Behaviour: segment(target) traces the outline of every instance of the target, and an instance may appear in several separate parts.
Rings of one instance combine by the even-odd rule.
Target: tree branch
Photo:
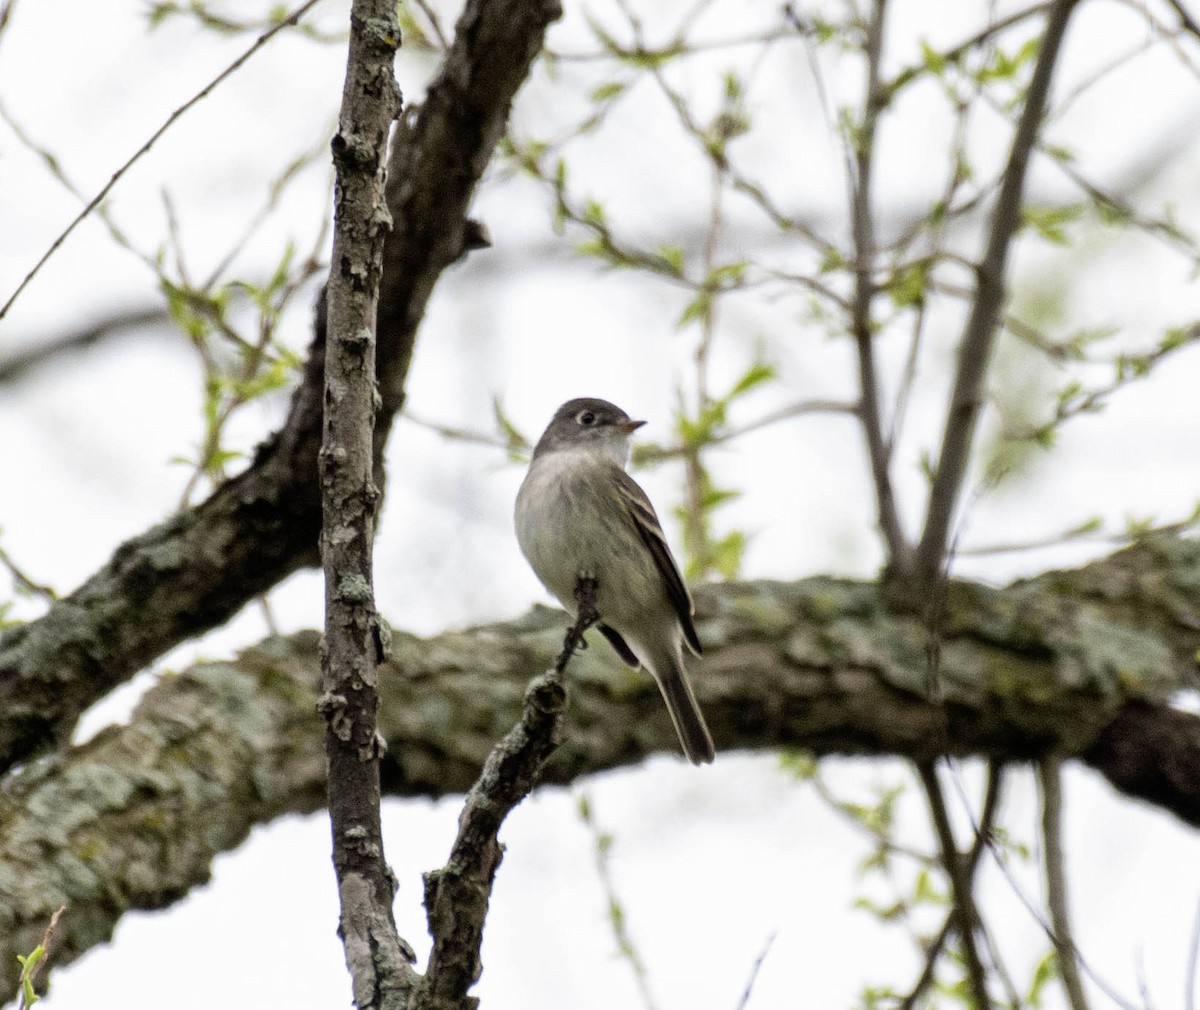
[[[356,1008],[360,1010],[402,1010],[418,980],[410,947],[398,936],[392,908],[397,881],[385,859],[380,812],[377,664],[384,650],[374,601],[372,551],[378,492],[373,480],[376,355],[376,314],[384,238],[391,222],[384,198],[384,166],[391,124],[400,112],[401,99],[392,69],[400,35],[393,0],[353,0],[347,66],[337,133],[331,143],[336,171],[334,241],[327,287],[328,325],[325,364],[323,439],[319,459],[322,507],[321,551],[325,586],[325,630],[321,652],[322,694],[318,706],[326,721],[327,791],[340,910],[339,925]]]
[[[974,900],[972,876],[967,872],[967,865],[957,847],[934,762],[922,761],[916,766],[930,807],[931,818],[939,844],[942,862],[951,883],[953,908],[971,994],[976,1010],[990,1010],[991,1003],[987,988],[987,976],[976,946],[975,935],[980,923]]]
[[[1200,827],[1200,717],[1170,708],[1169,698],[1193,681],[1200,636],[1200,541],[1157,536],[1079,570],[1056,572],[1002,589],[959,582],[948,583],[941,674],[944,704],[925,698],[925,627],[917,615],[889,612],[887,594],[873,584],[818,578],[790,584],[765,582],[697,587],[697,624],[706,655],[692,677],[717,745],[722,751],[805,748],[813,752],[932,759],[941,752],[1023,762],[1051,752],[1086,763],[1120,789]],[[213,856],[238,846],[253,827],[288,812],[309,812],[324,805],[325,764],[317,718],[318,634],[309,632],[265,642],[230,662],[207,663],[164,679],[147,693],[128,725],[111,727],[80,747],[31,763],[0,792],[0,961],[31,950],[58,903],[72,909],[60,925],[62,964],[108,938],[124,911],[165,907],[208,879]],[[562,612],[539,608],[519,620],[421,639],[395,631],[389,660],[382,665],[379,727],[389,746],[381,765],[382,790],[388,795],[438,797],[470,790],[495,742],[519,720],[529,669],[547,668],[561,647]],[[571,709],[564,741],[542,772],[542,782],[562,784],[596,772],[635,764],[653,753],[675,754],[675,735],[649,677],[636,686],[616,655],[600,642],[573,660]]]
[[[986,250],[978,268],[976,293],[959,349],[958,364],[935,475],[929,496],[925,526],[916,555],[916,575],[927,586],[937,579],[947,549],[958,500],[962,492],[979,413],[985,401],[985,384],[1000,311],[1006,291],[1006,269],[1011,243],[1019,227],[1026,170],[1044,116],[1054,72],[1068,22],[1078,0],[1057,0],[1050,10],[1037,61],[1014,137],[993,215]]]
[[[1070,921],[1061,833],[1062,792],[1061,785],[1061,756],[1051,753],[1042,758],[1039,764],[1039,778],[1042,794],[1042,828],[1043,856],[1052,939],[1056,950],[1060,974],[1071,1010],[1089,1010],[1083,986]]]
[[[473,1010],[479,1001],[466,995],[483,971],[480,955],[484,925],[495,877],[503,853],[497,834],[510,811],[535,788],[546,762],[562,741],[567,696],[564,678],[567,665],[584,642],[584,632],[600,618],[594,607],[596,580],[580,579],[575,590],[580,605],[577,619],[566,634],[561,651],[552,669],[530,682],[523,700],[520,720],[490,752],[479,777],[467,794],[447,865],[425,875],[425,902],[433,944],[429,963],[413,1001],[414,1010]]]
[[[991,761],[989,765],[984,799],[975,838],[965,860],[964,873],[968,886],[973,886],[974,877],[983,853],[987,849],[999,806],[1004,776],[1005,767],[1001,762]],[[909,994],[900,1002],[898,1010],[912,1010],[933,982],[936,966],[947,941],[953,933],[958,919],[957,908],[952,908],[937,935],[929,946],[922,972]]]
[[[887,0],[875,0],[873,14],[868,26],[865,56],[867,75],[862,125],[858,136],[854,138],[854,169],[852,176],[851,209],[855,255],[855,280],[851,314],[851,329],[855,340],[859,372],[859,419],[865,435],[877,505],[879,523],[887,550],[888,568],[901,577],[908,572],[910,551],[901,524],[890,478],[890,454],[884,435],[874,351],[875,334],[872,305],[876,291],[874,272],[876,250],[872,201],[872,176],[878,115],[886,105],[887,95],[880,82],[883,30]]]
[[[0,385],[11,384],[22,379],[29,373],[56,360],[61,356],[70,355],[91,347],[110,337],[122,335],[128,332],[158,326],[167,327],[172,322],[166,308],[155,305],[114,311],[96,322],[58,336],[54,339],[34,344],[0,359]]]
[[[320,511],[316,465],[320,431],[324,338],[323,311],[319,310],[312,352],[283,428],[259,448],[249,469],[222,485],[206,500],[121,545],[107,564],[41,618],[0,635],[0,772],[49,746],[65,742],[81,711],[161,654],[185,640],[224,623],[244,605],[299,568],[316,565]],[[542,43],[546,27],[560,12],[556,0],[471,0],[462,14],[453,46],[420,114],[398,133],[390,166],[389,205],[395,224],[386,241],[377,330],[377,367],[382,404],[376,420],[375,447],[377,464],[402,396],[418,325],[439,274],[471,245],[465,217],[469,200],[507,118],[512,99]]]

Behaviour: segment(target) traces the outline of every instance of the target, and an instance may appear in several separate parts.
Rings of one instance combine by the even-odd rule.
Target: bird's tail
[[[651,671],[660,689],[683,750],[688,760],[697,765],[712,762],[715,756],[713,741],[688,679],[679,650],[677,648],[668,653],[654,657]]]

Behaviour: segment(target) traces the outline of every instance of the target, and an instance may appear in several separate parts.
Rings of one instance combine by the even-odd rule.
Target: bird
[[[695,656],[702,652],[694,621],[694,602],[672,554],[657,515],[646,493],[626,472],[632,433],[647,422],[632,419],[624,410],[603,399],[588,397],[571,399],[559,407],[535,447],[528,470],[515,500],[514,521],[519,547],[539,580],[573,616],[577,613],[576,588],[581,579],[595,579],[595,609],[599,616],[599,630],[627,665],[646,667],[662,694],[684,754],[694,764],[710,763],[715,755],[712,739],[688,678],[683,655],[684,646]]]

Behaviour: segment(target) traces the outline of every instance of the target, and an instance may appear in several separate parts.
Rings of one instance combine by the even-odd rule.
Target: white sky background
[[[725,756],[701,771],[667,758],[587,783],[601,827],[614,833],[613,874],[660,1007],[733,1008],[768,937],[774,935],[749,1007],[848,1007],[864,983],[910,985],[920,967],[900,930],[881,930],[851,904],[858,893],[887,894],[851,876],[867,845],[768,757]],[[454,426],[488,430],[493,396],[534,437],[560,401],[583,393],[605,396],[648,420],[646,438],[667,442],[676,389],[689,390],[694,333],[673,330],[686,296],[567,256],[567,242],[549,257],[548,197],[530,182],[495,177],[476,205],[496,244],[443,277],[424,323],[408,388],[414,415]],[[115,546],[175,507],[188,473],[167,460],[190,450],[200,435],[200,369],[181,336],[159,331],[112,343],[45,370],[0,395],[1,543],[33,576],[66,592],[104,561]],[[349,1005],[323,817],[272,824],[215,866],[214,881],[168,912],[127,916],[111,944],[56,974],[47,1009]],[[183,19],[146,34],[141,6],[26,0],[0,46],[0,100],[88,196],[176,108],[249,43],[195,32]],[[139,249],[153,254],[166,233],[161,191],[171,192],[191,273],[205,275],[240,233],[281,163],[330,135],[345,65],[341,48],[283,36],[177,125],[113,193],[111,211]],[[391,482],[376,560],[378,604],[394,625],[422,633],[513,616],[546,598],[517,551],[509,515],[521,472],[494,450],[449,442],[400,420],[389,448]],[[589,1009],[639,1005],[627,965],[615,956],[590,842],[568,792],[543,790],[511,817],[477,991],[488,1007]],[[1039,538],[1098,514],[1119,525],[1127,515],[1180,518],[1196,501],[1195,391],[1200,383],[1200,356],[1192,350],[1063,432],[1059,449],[972,508],[962,546]],[[1141,971],[1157,1008],[1182,1007],[1186,957],[1200,890],[1200,845],[1168,817],[1117,799],[1094,775],[1072,771],[1067,778],[1067,839],[1079,944],[1102,978],[1135,1000]],[[717,478],[746,494],[718,515],[718,528],[752,532],[744,574],[788,579],[821,572],[870,577],[880,560],[859,431],[846,419],[818,417],[778,426],[712,455]],[[1185,153],[1143,198],[1155,214],[1170,195],[1178,221],[1194,224],[1199,83],[1162,46],[1081,98],[1054,131],[1098,182],[1111,183],[1174,134]],[[1086,271],[1067,274],[1061,252],[1032,238],[1018,245],[1016,303],[1069,284],[1061,334],[1082,326],[1127,325],[1129,346],[1149,347],[1166,326],[1195,320],[1200,304],[1187,262],[1148,238],[1093,230],[1083,235]],[[616,228],[653,247],[705,223],[708,175],[671,132],[669,112],[644,83],[608,129],[570,152],[576,194],[603,198]],[[762,65],[750,95],[751,111],[770,127],[732,147],[789,209],[810,211],[839,238],[846,219],[835,143],[826,131],[801,48],[789,46]],[[763,346],[782,379],[738,407],[739,424],[801,397],[853,397],[850,349],[804,320],[802,300],[783,296],[731,302],[721,317],[712,384],[721,391]],[[92,220],[77,231],[0,325],[0,354],[154,297],[154,276]],[[80,206],[0,124],[0,298],[9,292]],[[426,951],[419,873],[443,862],[459,805],[388,802],[385,837],[402,885],[396,908],[403,935]],[[940,186],[945,134],[916,89],[905,121],[883,132],[877,207],[916,207]],[[920,520],[919,450],[936,446],[957,319],[949,315],[933,331],[896,473],[910,530]],[[240,261],[241,276],[265,277],[286,237],[307,250],[328,207],[326,167],[306,171]],[[1075,78],[1153,37],[1128,6],[1094,1],[1078,12],[1062,79]],[[886,70],[913,59],[918,37],[943,45],[973,32],[978,5],[895,2]],[[982,876],[992,924],[1020,985],[1048,945],[1007,880],[990,865]],[[513,121],[524,136],[548,137],[580,113],[561,106],[566,89],[587,95],[591,68],[562,64],[556,82],[540,74],[523,95]],[[961,561],[959,571],[998,582],[1105,551],[1096,545]],[[157,670],[226,653],[263,635],[262,620],[250,610],[225,629],[175,651]],[[272,594],[283,630],[320,625],[320,579],[308,572]],[[856,799],[904,775],[895,763],[825,762],[832,783]],[[1005,344],[997,363],[1003,387],[1059,388],[1067,379]],[[747,58],[744,50],[698,60],[683,76],[706,118],[727,67]],[[709,34],[771,22],[776,4],[717,5],[705,24]],[[1005,823],[1031,841],[1038,810],[1028,773],[1016,775]],[[247,450],[279,421],[283,400],[246,411],[233,440]],[[680,499],[682,472],[669,465],[638,475],[664,514]],[[731,203],[727,253],[733,259],[766,231]],[[416,101],[433,62],[405,52],[397,66],[406,97]],[[550,36],[563,52],[588,46],[578,10]],[[900,808],[906,835],[924,844],[924,804],[915,793]],[[1070,194],[1053,168],[1037,165],[1032,184],[1047,199]],[[977,150],[1000,156],[1006,139],[981,117]],[[306,298],[286,326],[298,350],[308,342]],[[831,76],[835,103],[854,100],[858,81]],[[1017,869],[1022,891],[1041,904],[1036,871]],[[327,2],[323,23],[340,28],[345,7]],[[967,765],[965,790],[979,796],[978,769]],[[903,343],[882,345],[887,363],[902,359]]]

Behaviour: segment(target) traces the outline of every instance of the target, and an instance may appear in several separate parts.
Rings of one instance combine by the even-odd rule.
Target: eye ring
[[[576,421],[581,425],[587,427],[593,426],[596,422],[597,418],[593,411],[586,409],[579,412],[576,416]]]

